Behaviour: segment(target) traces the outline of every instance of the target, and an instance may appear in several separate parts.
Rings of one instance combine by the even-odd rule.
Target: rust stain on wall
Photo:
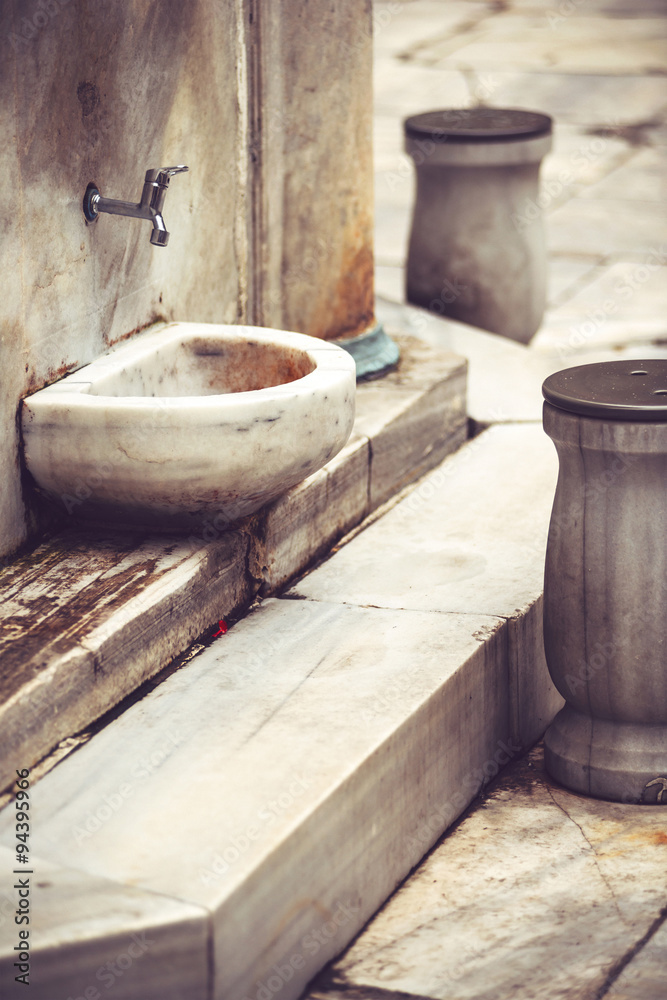
[[[374,263],[372,245],[363,245],[359,250],[348,250],[344,252],[341,268],[341,274],[336,287],[333,305],[334,310],[329,319],[325,334],[328,339],[353,337],[362,333],[372,324],[374,316]]]
[[[27,381],[24,389],[22,393],[22,397],[30,395],[51,384],[60,380],[80,366],[78,362],[73,362],[69,364],[63,364],[59,366],[48,370],[45,375],[39,376],[26,365]]]
[[[161,322],[167,322],[167,318],[163,315],[154,311],[150,318],[146,321],[139,324],[132,329],[116,337],[112,338],[105,335],[104,340],[107,346],[111,347],[130,339],[139,333]]]

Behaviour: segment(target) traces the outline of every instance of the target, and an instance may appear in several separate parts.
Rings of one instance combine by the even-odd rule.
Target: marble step
[[[0,570],[0,726],[3,736],[0,758],[0,789],[7,787],[16,766],[30,767],[61,742],[84,730],[166,666],[201,636],[211,638],[218,620],[243,613],[255,596],[275,593],[387,499],[457,449],[467,436],[465,360],[404,335],[398,338],[403,356],[399,368],[380,381],[358,385],[356,425],[348,445],[329,464],[261,511],[228,530],[226,523],[208,523],[197,537],[173,538],[134,533],[106,536],[69,528]]]
[[[549,680],[541,649],[541,598],[544,548],[556,476],[556,453],[538,423],[492,427],[433,470],[397,503],[280,598],[269,598],[43,777],[31,790],[34,970],[31,997],[54,1000],[50,983],[75,1000],[110,974],[114,996],[129,1000],[296,1000],[315,974],[343,949],[489,779],[533,742],[562,703]],[[0,843],[13,863],[14,808],[0,812]],[[0,925],[0,977],[10,971],[14,926]],[[144,972],[161,954],[167,934],[170,977]],[[89,920],[91,886],[97,894],[97,918]],[[142,953],[133,935],[158,944]]]

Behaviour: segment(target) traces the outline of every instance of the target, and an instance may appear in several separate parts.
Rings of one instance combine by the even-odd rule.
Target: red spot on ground
[[[224,620],[218,620],[219,631],[214,634],[213,638],[226,634],[228,630],[228,626]]]

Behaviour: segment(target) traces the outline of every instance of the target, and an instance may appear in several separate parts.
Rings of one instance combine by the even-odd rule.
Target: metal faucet
[[[153,226],[150,241],[154,246],[167,246],[170,235],[166,228],[162,214],[163,205],[171,176],[178,173],[188,171],[188,166],[180,165],[172,167],[149,169],[146,173],[140,202],[137,204],[103,197],[95,185],[89,184],[84,195],[83,208],[86,219],[90,222],[96,221],[100,212],[150,220]]]

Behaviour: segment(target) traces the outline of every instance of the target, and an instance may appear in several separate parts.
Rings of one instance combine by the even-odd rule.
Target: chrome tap
[[[151,244],[158,246],[166,246],[170,235],[166,228],[162,214],[163,205],[170,179],[174,174],[188,171],[188,166],[179,165],[173,167],[149,169],[146,173],[140,202],[136,204],[103,197],[95,185],[89,184],[84,195],[83,208],[86,219],[90,222],[96,221],[100,212],[150,220],[153,227],[150,239]]]

